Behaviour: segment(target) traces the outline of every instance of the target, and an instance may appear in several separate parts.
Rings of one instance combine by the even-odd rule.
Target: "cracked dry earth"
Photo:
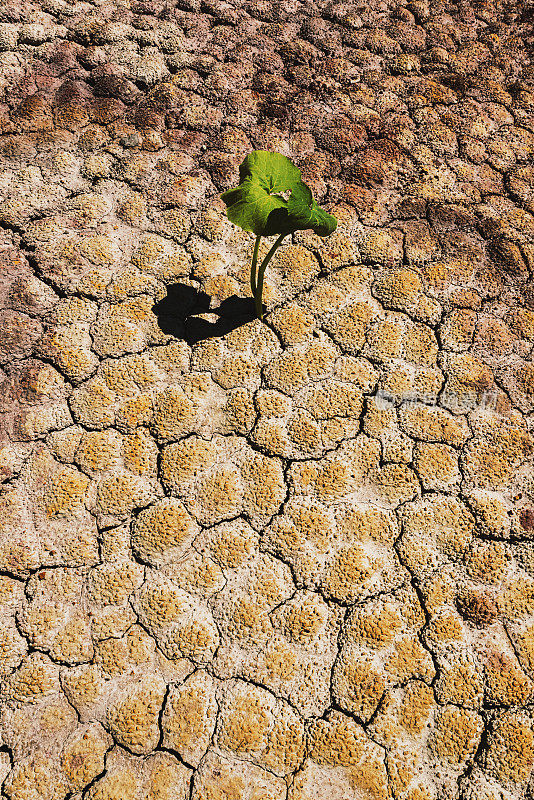
[[[1,447],[0,543],[1,797],[13,800],[519,800],[533,797],[534,732],[534,166],[534,10],[520,2],[383,2],[138,0],[8,2],[0,9],[0,103]],[[320,203],[339,218],[338,230],[326,240],[304,232],[287,241],[270,265],[265,289],[266,321],[236,323],[215,313],[221,303],[245,306],[253,237],[227,222],[219,194],[237,182],[239,162],[253,149],[277,150],[295,160]]]

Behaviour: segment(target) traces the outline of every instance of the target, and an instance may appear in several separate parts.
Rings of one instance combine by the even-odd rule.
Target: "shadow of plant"
[[[241,298],[234,295],[226,299],[216,308],[210,309],[211,299],[209,295],[184,284],[177,283],[167,287],[167,296],[153,306],[153,310],[158,320],[159,327],[163,332],[184,340],[190,345],[205,339],[222,336],[254,319],[255,315],[254,299],[250,298]],[[207,313],[216,315],[220,318],[214,323],[197,316]]]

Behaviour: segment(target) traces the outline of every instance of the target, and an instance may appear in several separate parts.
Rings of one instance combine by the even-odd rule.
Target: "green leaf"
[[[247,231],[251,231],[258,235],[273,235],[268,230],[268,223],[269,215],[276,209],[286,209],[285,200],[275,195],[271,195],[254,179],[247,177],[237,188],[227,191],[221,196],[227,206],[227,216],[230,221]]]
[[[246,157],[240,166],[239,171],[241,184],[248,177],[255,179],[270,193],[278,193],[291,190],[301,181],[301,172],[288,158],[279,153],[259,150],[253,152]]]
[[[337,219],[322,209],[313,198],[311,191],[308,186],[301,181],[299,185],[293,190],[288,201],[288,214],[293,223],[298,227],[294,228],[302,230],[311,228],[316,234],[322,237],[330,235],[337,228]]]
[[[264,151],[254,151],[245,158],[239,168],[240,180],[239,186],[224,192],[221,196],[227,207],[227,215],[229,220],[243,229],[261,236],[287,234],[297,230],[312,228],[319,236],[327,236],[334,230],[337,224],[336,218],[328,214],[313,200],[311,190],[301,181],[301,172],[290,160],[281,154]],[[282,193],[289,193],[289,198],[282,197]]]
[[[239,168],[240,184],[237,188],[226,191],[221,197],[227,206],[227,215],[230,221],[247,231],[251,231],[258,235],[272,235],[283,232],[278,229],[287,218],[287,213],[280,214],[279,210],[287,211],[287,202],[279,193],[289,191],[299,183],[301,176],[300,170],[287,158],[281,154],[264,151],[254,151],[245,158]],[[269,220],[269,216],[278,210],[278,214]]]

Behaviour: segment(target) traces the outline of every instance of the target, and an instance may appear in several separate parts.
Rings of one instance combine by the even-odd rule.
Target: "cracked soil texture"
[[[0,475],[0,783],[6,800],[525,800],[534,797],[534,163],[534,6],[527,0],[426,1],[224,0],[6,0],[0,10]],[[239,162],[254,149],[277,150],[294,160],[320,203],[339,218],[338,230],[326,240],[302,231],[284,243],[269,267],[264,293],[266,324],[252,318],[247,274],[255,238],[229,223],[219,194],[237,183]]]

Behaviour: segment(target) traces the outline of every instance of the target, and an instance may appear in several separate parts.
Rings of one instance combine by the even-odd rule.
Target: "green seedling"
[[[298,230],[312,229],[318,236],[327,237],[337,228],[337,219],[322,209],[313,198],[311,190],[302,180],[300,170],[286,157],[279,153],[257,150],[248,155],[239,167],[240,184],[235,188],[226,191],[220,196],[227,207],[227,215],[229,220],[243,229],[254,233],[256,238],[252,259],[250,281],[251,289],[255,302],[256,314],[260,321],[263,317],[262,293],[265,269],[285,237]],[[261,237],[274,236],[278,237],[258,268],[258,256]]]

